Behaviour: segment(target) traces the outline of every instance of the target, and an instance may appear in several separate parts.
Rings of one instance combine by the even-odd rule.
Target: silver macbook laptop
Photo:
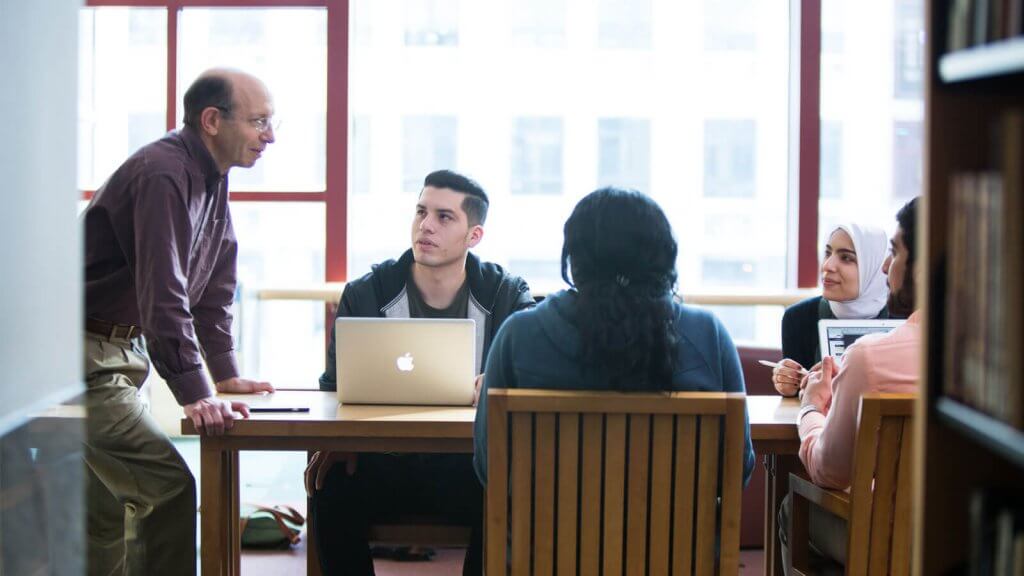
[[[412,404],[435,405],[471,405],[473,400],[475,375],[475,320],[469,319],[336,318],[337,393],[339,402],[346,404]]]
[[[822,356],[831,356],[839,359],[856,340],[865,335],[875,333],[886,333],[903,324],[906,320],[879,319],[847,320],[828,319],[819,321],[819,343]]]

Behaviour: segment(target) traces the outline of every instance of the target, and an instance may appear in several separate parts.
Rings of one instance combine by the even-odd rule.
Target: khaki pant
[[[87,500],[88,574],[93,575],[122,574],[136,575],[196,575],[196,494],[195,481],[185,462],[139,400],[138,391],[149,370],[149,362],[141,338],[111,340],[87,332],[84,340],[87,419],[87,436],[84,451],[87,468]]]

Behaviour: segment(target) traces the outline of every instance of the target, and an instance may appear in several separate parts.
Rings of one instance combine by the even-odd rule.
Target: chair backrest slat
[[[603,551],[603,574],[621,574],[622,570],[624,524],[624,496],[626,460],[626,416],[622,414],[607,414],[605,425],[604,486],[602,547]]]
[[[734,573],[738,568],[739,499],[741,495],[745,400],[742,394],[709,393],[635,394],[531,390],[491,390],[489,395],[486,563],[488,574],[689,574]],[[726,472],[737,478],[723,478]]]
[[[669,555],[671,507],[663,504],[671,501],[672,484],[673,434],[674,418],[670,415],[655,415],[653,418],[651,452],[650,536],[649,551],[650,568],[648,573],[652,576],[667,576],[669,569]]]
[[[550,413],[536,414],[534,445],[535,458],[534,473],[535,491],[533,548],[534,564],[532,575],[545,576],[553,573],[554,561],[555,483],[555,449],[557,440],[556,436],[555,415]]]
[[[675,492],[673,502],[673,525],[672,572],[674,576],[691,575],[694,554],[693,545],[694,525],[693,527],[696,474],[697,416],[678,416],[676,420],[676,463],[674,468],[675,482]]]
[[[511,547],[513,576],[528,575],[531,571],[530,564],[532,489],[532,415],[528,413],[512,413],[512,453],[511,466],[512,538]]]
[[[486,528],[487,548],[485,554],[485,565],[487,574],[506,574],[507,549],[505,545],[491,547],[491,542],[508,542],[508,465],[509,461],[508,446],[508,421],[507,398],[497,395],[488,398],[490,404],[487,424],[488,434],[488,487],[485,495],[486,507]]]
[[[891,551],[891,574],[910,574],[911,570],[912,537],[913,529],[912,525],[913,515],[913,458],[911,457],[913,448],[913,428],[911,420],[907,418],[904,423],[902,429],[899,467],[895,500],[895,518]]]
[[[602,444],[604,422],[601,414],[585,414],[583,418],[582,473],[582,487],[579,556],[580,574],[598,574],[600,563],[601,516]]]
[[[871,507],[872,511],[870,532],[869,572],[873,574],[887,574],[890,555],[890,547],[892,536],[893,506],[894,505],[902,423],[898,418],[883,417],[879,432],[878,454]]]
[[[696,556],[695,574],[700,575],[713,574],[716,554],[714,550],[716,533],[715,529],[717,506],[718,476],[720,422],[717,416],[700,416],[699,463],[699,477],[697,483]]]
[[[722,494],[742,494],[743,488],[742,476],[744,463],[745,445],[744,431],[742,426],[729,426],[728,423],[738,420],[746,421],[745,405],[740,403],[730,403],[726,409],[726,422],[725,441],[722,476]],[[720,530],[721,543],[719,549],[719,565],[721,574],[738,574],[740,566],[739,550],[740,546],[741,502],[739,498],[727,499],[723,498],[721,502],[720,521],[721,525]]]
[[[577,544],[578,488],[579,476],[578,472],[579,452],[579,415],[575,413],[559,414],[558,461],[557,537],[557,574],[576,574],[577,560],[576,550]]]
[[[641,574],[646,570],[647,554],[648,497],[649,479],[650,415],[630,415],[629,432],[629,465],[626,471],[628,491],[626,537],[626,574]]]

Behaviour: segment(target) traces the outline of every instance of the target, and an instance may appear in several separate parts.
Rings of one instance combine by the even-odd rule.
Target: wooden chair
[[[808,541],[808,505],[816,505],[847,521],[848,528],[846,575],[909,574],[912,531],[912,420],[916,399],[916,395],[868,393],[862,398],[855,447],[852,484],[849,492],[821,488],[802,476],[790,474],[790,495],[792,506],[790,533],[791,561],[794,574],[806,574],[809,556]]]
[[[486,497],[485,560],[486,574],[599,574],[647,574],[737,574],[739,569],[739,531],[744,449],[745,395],[716,393],[624,393],[535,390],[490,390],[488,398],[488,481]]]

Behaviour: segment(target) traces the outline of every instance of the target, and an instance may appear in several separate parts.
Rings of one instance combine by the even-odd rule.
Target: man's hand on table
[[[237,393],[241,394],[267,392],[271,393],[275,391],[273,386],[268,382],[251,380],[238,377],[234,377],[216,383],[216,388],[219,393]]]
[[[344,463],[347,475],[351,476],[356,470],[359,454],[350,452],[317,451],[310,460],[305,472],[305,485],[307,496],[311,498],[315,491],[322,489],[326,476],[333,465],[337,463]]]
[[[231,428],[237,412],[243,417],[249,417],[248,406],[243,402],[223,400],[214,396],[210,396],[184,406],[185,416],[191,419],[197,431],[201,434],[216,436],[223,434],[225,430]]]
[[[230,401],[211,396],[184,406],[185,415],[191,420],[199,433],[209,435],[222,435],[225,430],[232,428],[234,419],[239,416],[249,418],[248,404],[238,401]],[[258,381],[236,377],[216,382],[217,393],[245,393],[274,392],[273,386],[268,382]]]

